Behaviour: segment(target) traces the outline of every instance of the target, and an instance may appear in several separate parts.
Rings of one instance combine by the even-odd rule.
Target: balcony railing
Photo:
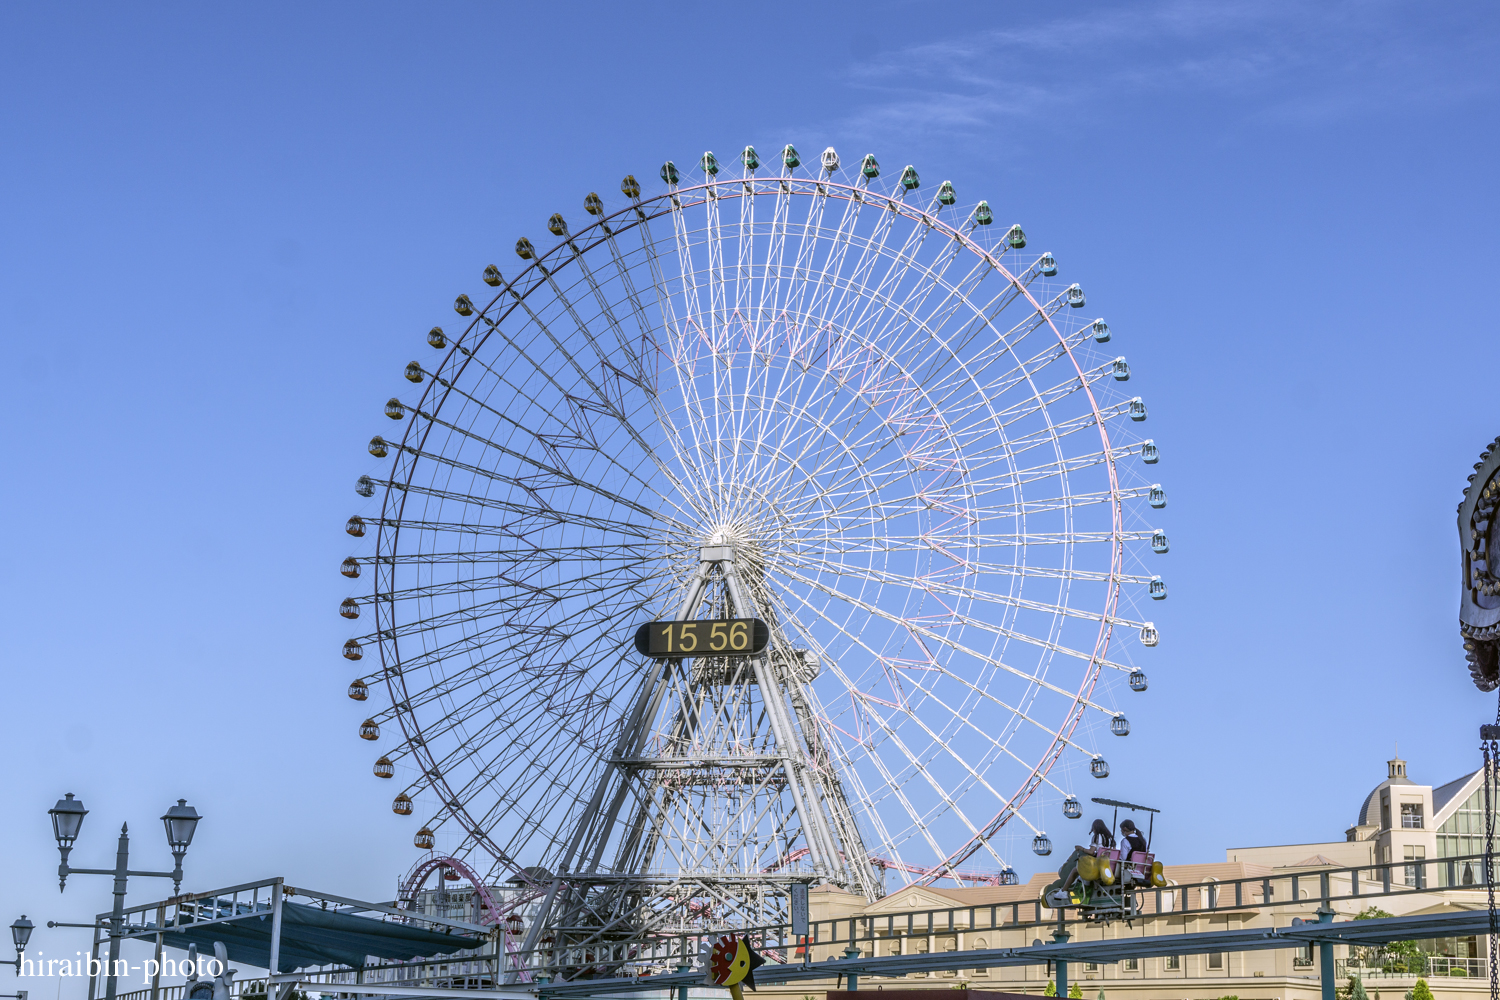
[[[1382,967],[1367,967],[1357,964],[1350,964],[1347,959],[1337,959],[1335,963],[1335,976],[1341,980],[1354,975],[1362,980],[1383,979],[1403,979],[1414,980],[1419,977],[1438,977],[1442,976],[1483,979],[1487,976],[1487,961],[1483,958],[1465,958],[1438,956],[1425,956],[1424,968],[1413,968],[1406,971],[1388,971]]]

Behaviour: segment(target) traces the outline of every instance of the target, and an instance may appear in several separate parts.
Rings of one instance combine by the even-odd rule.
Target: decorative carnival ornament
[[[756,989],[754,970],[768,961],[753,949],[746,940],[731,934],[719,939],[712,947],[706,964],[705,985],[727,987],[735,1000],[743,1000],[741,984],[747,984],[752,990]]]
[[[1500,437],[1483,450],[1466,487],[1458,509],[1461,562],[1460,631],[1472,680],[1480,691],[1488,692],[1500,687],[1500,574],[1493,562],[1492,550],[1500,537],[1500,517],[1495,516],[1500,504]]]

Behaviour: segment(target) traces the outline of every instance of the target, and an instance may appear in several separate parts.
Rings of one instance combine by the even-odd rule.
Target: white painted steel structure
[[[380,463],[358,486],[373,501],[347,528],[374,543],[342,570],[369,582],[340,608],[369,627],[344,647],[365,671],[350,696],[385,703],[360,729],[384,750],[377,774],[395,774],[395,809],[422,825],[416,842],[530,887],[541,909],[524,945],[567,975],[601,973],[676,933],[779,921],[790,882],[832,882],[875,899],[888,879],[1001,882],[1017,819],[1031,842],[1076,778],[1107,775],[1103,741],[1130,731],[1107,677],[1146,687],[1131,650],[1158,637],[1140,609],[1167,592],[1156,567],[1168,540],[1151,519],[1166,493],[1144,476],[1158,451],[1138,434],[1147,407],[1121,391],[1131,372],[1077,285],[1057,281],[1053,255],[1026,251],[1021,227],[995,226],[989,205],[958,209],[947,181],[928,197],[912,167],[884,180],[873,156],[844,172],[833,149],[808,168],[788,146],[772,170],[748,148],[733,172],[706,153],[691,179],[669,163],[654,196],[627,177],[615,210],[590,193],[586,226],[551,217],[552,248],[517,241],[518,269],[484,271],[492,294],[459,297],[460,325],[428,334],[436,351],[406,368],[414,389],[385,407],[394,424],[369,447]],[[765,619],[773,636],[766,656],[644,661],[631,640],[646,620],[737,616]]]

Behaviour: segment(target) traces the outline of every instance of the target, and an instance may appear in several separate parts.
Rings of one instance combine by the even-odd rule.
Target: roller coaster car
[[[1078,878],[1068,890],[1066,904],[1077,908],[1081,919],[1088,921],[1129,920],[1141,915],[1137,891],[1144,888],[1165,886],[1166,881],[1160,864],[1150,852],[1132,852],[1125,858],[1118,849],[1095,848],[1092,853],[1078,859]],[[1062,903],[1061,899],[1051,901]]]
[[[1167,884],[1162,865],[1149,850],[1149,839],[1147,851],[1133,851],[1123,858],[1120,849],[1095,847],[1077,859],[1077,879],[1065,890],[1058,888],[1046,893],[1044,900],[1053,909],[1067,906],[1077,907],[1079,918],[1088,921],[1132,920],[1141,914],[1137,890],[1148,888],[1161,888]],[[1156,813],[1155,809],[1112,800],[1095,798],[1094,802],[1116,808],[1116,819],[1120,807]],[[1151,829],[1154,834],[1154,815]]]

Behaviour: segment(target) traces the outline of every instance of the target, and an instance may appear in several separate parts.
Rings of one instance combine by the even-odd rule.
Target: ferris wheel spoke
[[[941,858],[944,853],[937,844],[926,824],[924,816],[906,794],[904,780],[889,769],[881,755],[872,753],[865,756],[875,766],[885,782],[888,791],[896,796],[905,809],[914,826],[918,829],[935,856]],[[833,669],[854,701],[862,705],[862,717],[875,722],[877,728],[898,747],[911,765],[920,770],[918,762],[881,714],[871,708],[871,700],[835,663]],[[862,640],[862,636],[850,632],[843,624],[832,619],[821,609],[814,606],[799,595],[791,593],[799,604],[841,634],[854,646],[863,649],[877,659],[880,654]],[[933,780],[924,773],[928,781]]]
[[[972,306],[973,318],[965,323],[952,339],[955,351],[963,351],[978,337],[987,331],[992,331],[997,321],[1007,308],[1024,298],[1028,289],[1041,274],[1040,259],[1022,272],[1011,277],[987,303]]]
[[[528,297],[516,297],[516,308],[525,313],[531,325],[541,332],[552,346],[553,352],[550,356],[558,358],[571,369],[576,380],[587,387],[593,396],[602,403],[608,405],[610,400],[601,383],[597,382],[587,369],[566,347],[564,342],[552,331],[551,327],[531,305]],[[529,357],[515,340],[502,332],[498,321],[486,320],[492,332],[505,338],[508,348],[523,357],[539,372],[545,374],[557,389],[562,387],[548,374],[548,369]],[[565,304],[567,310],[576,319],[576,312],[572,311],[571,301],[561,296],[561,291],[552,273],[538,260],[536,264],[556,297]],[[600,349],[592,334],[580,326],[581,336],[605,367],[607,372],[608,358]]]
[[[463,705],[450,709],[439,724],[428,723],[420,729],[428,741],[454,733],[466,733],[465,722],[478,717],[479,728],[458,741],[458,746],[465,755],[475,753],[496,739],[519,736],[524,744],[526,734],[535,731],[532,727],[544,725],[565,745],[573,745],[567,737],[578,744],[599,746],[611,727],[607,713],[611,694],[619,694],[619,684],[613,692],[602,693],[598,690],[576,696],[561,704],[554,698],[537,698],[520,685],[512,685],[508,692],[515,703],[510,717],[497,717],[493,710],[497,698],[485,692]],[[529,758],[523,753],[505,758],[509,765],[524,764]]]
[[[931,759],[921,760],[888,722],[881,717],[878,709],[870,709],[872,714],[882,718],[882,726],[887,732],[889,741],[900,749],[911,763],[917,774],[924,778],[943,803],[946,813],[955,817],[968,829],[971,837],[978,837],[988,844],[988,840],[968,817],[948,789],[936,780]],[[1005,800],[966,759],[935,733],[914,712],[902,711],[905,717],[912,720],[932,742],[932,747],[960,766],[970,777],[971,781],[992,794],[1001,802]]]
[[[593,401],[578,399],[553,380],[550,384],[570,408],[568,415],[552,414],[558,425],[551,433],[526,427],[520,422],[459,388],[449,387],[448,392],[459,396],[540,444],[556,463],[549,464],[523,452],[497,443],[488,438],[441,419],[419,407],[404,406],[432,425],[441,426],[486,448],[493,449],[522,464],[529,466],[540,475],[566,479],[572,475],[562,454],[563,449],[587,449],[662,502],[671,505],[672,497],[663,494],[652,481],[642,478],[635,467],[623,464],[611,450],[599,446],[588,417],[592,413],[609,417],[619,425],[643,453],[651,455],[652,449],[636,427],[606,394]],[[517,397],[527,399],[535,405],[546,407],[503,379],[481,360],[476,358],[472,361],[484,368]],[[415,452],[403,444],[398,446],[403,453],[415,456]],[[670,475],[670,470],[661,467],[658,472]],[[572,433],[561,433],[564,428]]]
[[[573,473],[564,466],[552,466],[530,457],[522,455],[472,432],[461,432],[469,439],[493,449],[525,465],[534,474],[527,476],[510,475],[406,444],[395,446],[414,459],[424,459],[525,491],[539,503],[548,506],[540,495],[541,491],[569,487],[594,495],[645,516],[660,516],[652,507],[619,494],[607,491]]]
[[[836,327],[852,329],[858,325],[851,313],[858,308],[882,297],[882,289],[878,287],[868,293],[870,275],[877,261],[886,255],[886,243],[893,229],[895,215],[891,212],[880,212],[877,217],[873,233],[868,237],[859,240],[859,253],[846,278],[837,282],[830,282],[830,295],[835,288],[838,293],[824,321]],[[857,242],[851,238],[848,243]]]
[[[416,671],[441,667],[445,662],[484,653],[486,644],[509,634],[509,638],[522,637],[529,639],[545,640],[555,636],[565,640],[567,633],[555,625],[506,622],[460,634],[452,640],[433,646],[419,654],[395,656],[392,666],[381,671],[378,676],[403,677]],[[471,662],[474,667],[479,668],[492,657],[504,655],[502,650]]]
[[[553,672],[560,678],[574,674],[589,675],[600,659],[590,663],[581,655],[600,640],[567,655],[560,650],[574,638],[566,633],[555,631],[550,635],[543,633],[536,638],[527,635],[528,643],[524,650],[503,648],[444,676],[440,680],[406,699],[395,708],[411,711],[450,696],[474,684],[487,683],[486,693],[516,693],[525,696],[540,692],[539,683],[552,667],[559,668]],[[513,641],[528,632],[536,635],[540,630],[510,628],[507,624],[494,631],[503,631]],[[449,713],[454,724],[466,721],[467,715],[456,710]],[[596,677],[596,686],[607,686],[613,677]],[[430,660],[434,666],[451,653]],[[403,673],[411,673],[414,668],[404,664]],[[584,664],[581,668],[575,665],[579,660]]]
[[[768,317],[773,316],[781,300],[781,287],[791,203],[791,186],[786,177],[787,169],[783,164],[783,177],[777,181],[774,193],[774,203],[766,261],[766,272],[761,282],[755,317],[757,324],[766,324],[768,339],[775,326],[774,320],[766,323]]]
[[[1111,543],[1117,540],[1130,541],[1149,540],[1153,534],[1150,530],[1113,532],[1024,532],[1006,533],[963,531],[942,538],[945,544],[979,547],[999,546],[1004,547],[1022,547],[1034,545],[1061,545]],[[929,531],[921,534],[903,535],[895,534],[850,538],[830,536],[828,544],[848,553],[865,552],[873,553],[930,550],[936,531]]]
[[[425,599],[441,596],[459,595],[494,589],[498,586],[531,587],[525,576],[513,571],[498,572],[439,583],[432,583],[389,591],[381,591],[366,597],[349,599],[355,606],[372,604],[378,601],[403,601]],[[583,589],[580,584],[592,585],[595,580],[630,571],[652,560],[648,557],[644,557],[614,568],[556,583],[545,584],[553,590],[553,597],[561,597]],[[555,563],[540,562],[530,567],[530,576],[555,568]]]
[[[744,316],[750,305],[753,278],[752,271],[754,264],[755,209],[757,199],[753,173],[746,164],[742,169],[740,210],[735,278],[735,298],[733,309],[737,315]]]
[[[508,549],[405,553],[373,556],[350,556],[352,560],[362,566],[406,566],[456,564],[518,563],[542,560],[552,563],[584,562],[591,563],[638,563],[650,558],[642,555],[638,546],[617,544],[585,545],[553,545],[543,546],[534,544],[524,548]]]
[[[1053,730],[1016,707],[1009,705],[990,692],[945,666],[934,657],[922,663],[891,664],[902,671],[903,680],[922,692],[926,698],[939,705],[953,718],[969,724],[967,717],[945,702],[932,687],[923,683],[920,673],[935,673],[957,685],[968,694],[991,702],[1015,715],[1019,719],[1035,726],[1054,739],[1088,756],[1094,755],[1060,731]],[[1116,713],[1085,698],[1062,691],[1054,686],[1052,690],[1082,706],[1093,709],[1112,718]],[[1007,746],[980,732],[981,736],[1006,753],[1010,752]],[[917,716],[906,703],[898,707],[905,714]],[[917,724],[926,728],[924,723],[917,719]],[[1006,797],[995,794],[1003,802]],[[916,666],[916,670],[907,669]]]
[[[802,307],[812,269],[813,259],[819,243],[815,234],[821,230],[828,199],[825,193],[814,193],[808,203],[808,211],[802,220],[797,242],[797,248],[787,294],[773,302],[779,314],[794,316],[804,315]]]
[[[1129,454],[1128,449],[1112,449],[1077,454],[1060,461],[1017,469],[998,456],[994,464],[999,467],[997,475],[991,474],[983,455],[973,456],[968,463],[965,487],[970,501],[977,503],[986,495],[996,491],[1006,492],[1035,483],[1056,479],[1065,479],[1068,474],[1115,461]],[[912,455],[908,454],[876,467],[851,469],[845,479],[828,483],[825,488],[828,494],[838,494],[848,488],[857,496],[861,478],[878,482],[872,492],[879,497],[881,488],[880,478],[903,479],[908,476]],[[1137,488],[1093,494],[1104,499],[1133,499],[1144,494]],[[930,452],[923,456],[923,464],[930,464],[936,459]]]
[[[910,682],[924,692],[925,696],[948,711],[953,719],[957,720],[976,737],[989,743],[993,750],[1006,756],[1018,764],[1030,768],[1031,762],[1017,754],[1009,747],[1009,741],[996,739],[993,735],[973,722],[973,713],[965,713],[947,703],[930,687],[922,684],[920,678],[910,678]],[[985,782],[984,787],[994,795],[1001,804],[1005,803],[1007,798]],[[1056,789],[1056,785],[1048,779],[1047,783]],[[1047,732],[1046,727],[1038,727]],[[1055,737],[1056,733],[1048,733]]]
[[[403,482],[393,479],[371,479],[372,483],[406,494],[426,497],[435,500],[490,510],[503,511],[523,519],[517,523],[527,525],[513,536],[519,541],[529,537],[537,527],[538,508],[534,502],[527,503],[475,495]],[[415,519],[393,519],[362,517],[365,525],[386,526],[423,526],[416,529],[439,531],[452,530],[467,533],[495,534],[494,526],[463,524],[455,522],[427,522]],[[572,523],[578,526],[598,527],[602,530],[611,530],[614,526],[622,525],[632,533],[640,532],[643,527],[629,523],[595,518],[583,515],[588,521],[566,522],[562,519],[578,516],[570,512],[546,510],[555,523]]]
[[[572,260],[576,263],[581,277],[587,284],[602,317],[615,337],[617,347],[625,353],[633,371],[640,377],[645,376],[640,351],[631,336],[627,334],[615,312],[615,306],[606,294],[585,253],[572,238],[568,237],[566,242],[573,254]],[[626,288],[628,301],[633,307],[636,303],[633,286]],[[614,237],[611,233],[607,238],[612,242]],[[646,329],[642,328],[643,336]]]
[[[561,805],[567,812],[580,805],[584,797],[582,790],[588,783],[587,778],[598,769],[598,762],[569,753],[567,741],[556,740],[553,754],[518,758],[509,754],[515,746],[508,746],[499,754],[490,757],[458,791],[460,798],[471,798],[483,790],[497,785],[510,789],[490,810],[478,818],[487,827],[493,827],[507,817],[512,809],[527,808],[525,816],[510,816],[510,825],[517,831],[530,833],[542,813],[555,811]],[[517,774],[529,780],[500,780],[509,774]],[[472,746],[471,752],[480,752],[493,741]],[[465,759],[456,748],[453,755],[455,761]]]
[[[640,347],[636,353],[642,360],[638,376],[644,385],[655,385],[649,379],[644,364],[644,358],[648,356],[657,330],[656,325],[649,319],[615,234],[611,231],[605,240],[614,268],[614,276],[620,283],[640,332]]]
[[[929,570],[914,576],[858,567],[816,556],[787,557],[788,561],[816,571],[830,572],[864,581],[872,580],[930,593],[1010,606],[1013,598],[987,593],[979,581],[986,576],[1002,576],[1026,579],[1059,579],[1077,581],[1116,582],[1145,585],[1153,578],[1106,571],[1080,569],[1067,566],[1044,566],[1029,564],[991,563],[959,559],[956,555],[933,548],[954,561],[954,567]],[[975,580],[969,585],[951,583],[955,580]]]
[[[930,617],[932,621],[943,620],[954,626],[974,625],[984,631],[991,632],[1004,639],[1014,639],[1043,650],[1097,663],[1118,666],[1103,659],[1054,641],[989,623],[979,623],[969,618],[946,610],[942,615]],[[990,595],[982,599],[976,596],[972,598],[983,603],[1046,614],[1056,617],[1076,618],[1091,622],[1131,624],[1115,617],[1069,606],[1013,596],[1002,597]],[[810,565],[809,569],[826,571],[861,582],[892,583],[890,574],[850,573],[834,564],[822,566]],[[923,585],[898,580],[903,589],[912,589],[930,593]],[[842,591],[831,588],[823,588],[827,594],[836,594],[840,599],[853,600]],[[1022,672],[1020,676],[1031,679],[1032,675]]]
[[[394,639],[427,632],[433,632],[451,626],[477,623],[496,615],[513,613],[518,609],[538,604],[544,607],[559,608],[562,600],[550,594],[545,587],[523,587],[518,594],[475,603],[471,606],[439,613],[426,618],[395,625],[357,639],[361,644],[379,638]],[[644,611],[647,605],[644,601],[636,601],[632,606]]]
[[[845,201],[837,228],[827,238],[828,248],[823,267],[817,274],[806,314],[813,317],[820,328],[830,322],[829,311],[832,288],[838,274],[842,272],[847,254],[854,237],[854,228],[858,221],[863,201],[851,198]]]
[[[1111,372],[1114,365],[1112,361],[1085,372],[1082,378],[1073,376],[1066,381],[1045,389],[1041,389],[1026,399],[1011,406],[997,414],[1002,428],[1007,428],[1035,414],[1071,394],[1089,388]]]
[[[519,506],[514,510],[517,520],[500,524],[377,517],[362,517],[364,525],[414,533],[429,532],[439,536],[450,534],[461,535],[496,536],[517,539],[551,527],[585,528],[650,541],[655,540],[648,526],[561,509],[544,507],[527,509]]]
[[[612,359],[612,354],[603,348],[563,287],[557,281],[555,272],[543,266],[539,266],[551,289],[555,301],[561,305],[573,323],[580,337],[593,352],[602,369],[606,370]],[[590,276],[584,273],[586,269],[582,255],[574,244],[569,247],[573,251],[571,261],[579,265],[580,280],[592,288],[596,287]],[[596,392],[601,400],[607,400],[600,385]],[[601,300],[601,306],[611,322],[613,317]],[[628,352],[630,348],[628,344],[622,342],[617,345]]]
[[[655,561],[652,556],[642,556],[613,566],[602,566],[592,559],[593,567],[585,572],[582,567],[573,567],[579,575],[551,579],[551,573],[563,566],[562,562],[543,558],[533,559],[499,572],[442,582],[432,582],[395,590],[377,590],[371,597],[360,600],[352,599],[357,604],[377,601],[394,602],[493,589],[497,586],[546,592],[551,603],[557,603],[579,593],[592,593],[605,580],[609,587],[627,590],[651,586],[653,573],[635,573],[619,584],[614,578]]]
[[[969,271],[951,283],[945,277],[950,266],[959,259],[959,247],[955,244],[935,265],[920,265],[909,257],[908,270],[916,267],[923,278],[897,308],[888,303],[889,294],[880,298],[888,318],[884,324],[874,328],[873,339],[879,342],[889,341],[894,343],[893,353],[899,356],[909,353],[920,354],[923,339],[930,336],[930,332],[946,328],[950,320],[965,305],[986,279],[996,272],[992,264],[984,259],[973,261]],[[937,291],[942,291],[942,298],[920,323],[914,323],[911,318],[922,314],[927,298]],[[926,384],[933,374],[930,369],[917,374],[922,384]],[[949,345],[946,353],[956,357],[960,354]],[[943,355],[939,355],[932,360],[935,364]]]
[[[723,225],[720,215],[720,204],[717,189],[709,186],[706,190],[705,212],[708,220],[705,229],[705,247],[708,256],[707,275],[708,306],[706,313],[708,325],[706,329],[710,331],[715,349],[721,343],[727,310]]]
[[[1122,417],[1130,411],[1130,401],[1123,401],[1116,404],[1098,407],[1098,411],[1054,423],[1044,429],[1018,435],[1009,439],[1007,448],[1011,454],[1018,456],[1038,446],[1058,446],[1062,439],[1078,432],[1099,426],[1101,422]]]
[[[1070,692],[1048,681],[1040,673],[1032,674],[966,646],[947,634],[946,630],[913,618],[895,615],[868,601],[833,588],[784,566],[780,569],[784,575],[828,596],[836,598],[876,618],[908,631],[915,637],[929,640],[954,652],[974,658],[1029,682],[1071,699],[1081,699],[1079,692]],[[1018,640],[1045,650],[1091,661],[1095,656],[1052,641],[946,610],[938,619],[950,626],[959,626],[999,637]]]

